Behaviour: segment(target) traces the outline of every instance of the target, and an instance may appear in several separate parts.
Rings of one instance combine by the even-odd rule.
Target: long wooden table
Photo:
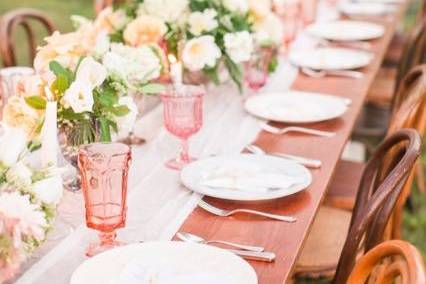
[[[252,203],[240,203],[209,198],[204,198],[209,202],[221,208],[229,209],[245,207],[280,214],[294,215],[299,220],[295,223],[286,223],[245,215],[238,215],[230,217],[218,217],[208,213],[199,208],[195,209],[182,226],[180,230],[194,233],[209,239],[221,239],[256,245],[264,246],[266,250],[275,252],[277,256],[275,263],[250,262],[256,271],[259,279],[259,284],[272,284],[285,283],[291,278],[293,269],[300,253],[315,217],[324,197],[345,145],[349,139],[357,118],[361,110],[370,87],[381,65],[383,58],[397,27],[403,16],[408,4],[404,3],[399,6],[396,12],[392,15],[367,19],[374,22],[384,25],[386,29],[385,35],[379,39],[372,41],[372,51],[375,55],[375,60],[364,70],[365,76],[362,80],[329,77],[317,79],[299,75],[292,89],[326,93],[351,99],[353,102],[348,111],[342,118],[327,122],[308,125],[314,128],[337,132],[334,138],[323,138],[298,134],[274,135],[263,132],[259,135],[255,143],[268,151],[289,153],[313,158],[321,160],[323,164],[322,169],[312,170],[313,182],[307,190],[292,196],[272,201]]]

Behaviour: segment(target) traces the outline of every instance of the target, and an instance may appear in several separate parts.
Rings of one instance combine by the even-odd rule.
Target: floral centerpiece
[[[181,61],[186,71],[192,74],[201,72],[210,80],[215,83],[219,83],[219,72],[222,66],[227,70],[231,78],[241,89],[243,81],[243,63],[249,61],[256,46],[278,47],[282,38],[282,26],[280,21],[272,12],[270,1],[244,0],[136,0],[115,10],[110,7],[101,12],[96,21],[106,21],[110,23],[109,36],[112,41],[135,47],[146,45],[156,45],[161,47],[163,52],[162,58],[171,53]],[[270,67],[272,72],[276,64],[275,56]]]
[[[6,130],[0,143],[0,284],[13,277],[21,265],[34,250],[42,244],[52,226],[57,205],[62,195],[62,180],[57,169],[53,167],[38,169],[31,161],[27,147],[27,138],[23,129],[11,128]]]

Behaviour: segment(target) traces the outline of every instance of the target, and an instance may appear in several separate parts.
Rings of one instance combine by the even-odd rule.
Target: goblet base
[[[86,251],[86,256],[91,257],[108,250],[125,245],[126,245],[126,243],[116,240],[115,239],[115,232],[111,233],[100,233],[99,238],[100,236],[100,241],[94,242],[89,244],[89,246]]]
[[[170,169],[177,170],[181,170],[187,165],[192,162],[196,161],[196,159],[191,157],[187,160],[175,159],[170,160],[165,163],[165,166]]]

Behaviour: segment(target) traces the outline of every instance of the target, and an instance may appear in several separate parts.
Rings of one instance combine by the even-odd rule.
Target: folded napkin
[[[206,186],[214,188],[222,188],[253,192],[268,192],[271,188],[276,189],[287,189],[296,184],[301,182],[300,178],[290,176],[280,173],[278,169],[263,169],[257,166],[245,167],[244,169],[234,166],[224,165],[216,168],[209,172],[204,174],[200,183],[202,186]]]
[[[177,269],[166,267],[160,269],[159,267],[150,266],[136,259],[130,262],[125,267],[117,280],[110,284],[202,284],[231,284],[235,283],[232,277],[223,274],[219,271],[211,271],[181,272]]]

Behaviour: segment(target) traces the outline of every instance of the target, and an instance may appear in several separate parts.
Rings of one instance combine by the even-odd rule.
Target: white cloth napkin
[[[219,271],[209,272],[204,271],[190,272],[180,272],[173,268],[169,268],[165,267],[160,270],[158,267],[148,266],[144,263],[136,259],[130,262],[125,267],[117,280],[110,284],[220,284],[233,284],[233,277],[223,274]]]
[[[254,192],[265,192],[271,189],[287,189],[296,184],[301,182],[299,178],[290,176],[279,172],[278,169],[265,169],[255,166],[247,167],[243,169],[238,167],[224,165],[216,168],[212,171],[204,174],[200,183],[201,185],[216,188],[223,188]]]

